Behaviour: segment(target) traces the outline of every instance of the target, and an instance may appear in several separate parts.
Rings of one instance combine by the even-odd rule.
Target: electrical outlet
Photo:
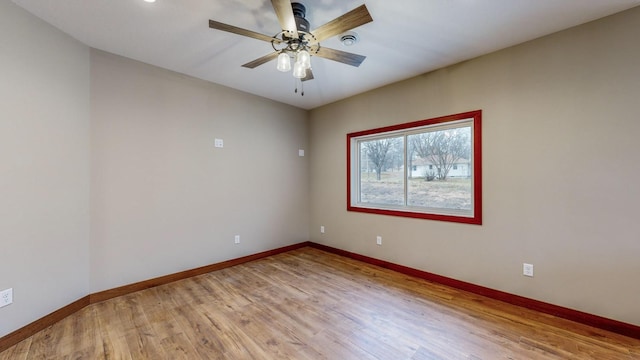
[[[223,139],[214,138],[214,147],[218,148],[222,148],[224,147],[224,143]]]
[[[325,227],[324,226],[320,226],[320,233],[324,234],[325,232]]]
[[[534,275],[534,269],[532,264],[524,263],[523,264],[523,274],[524,276],[533,277]]]
[[[239,244],[240,242],[240,235],[235,235],[234,242],[235,244]]]
[[[381,236],[377,236],[376,239],[376,244],[378,245],[382,245],[382,238]]]
[[[12,304],[13,300],[13,290],[14,289],[10,288],[0,292],[0,307],[3,307]]]

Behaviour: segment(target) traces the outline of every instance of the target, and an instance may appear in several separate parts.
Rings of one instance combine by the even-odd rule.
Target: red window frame
[[[355,132],[347,134],[347,211],[361,212],[366,213],[424,219],[481,225],[482,223],[482,157],[481,130],[482,110],[473,111],[439,117],[395,125]],[[405,210],[387,209],[371,207],[363,207],[352,204],[352,175],[353,171],[352,166],[352,146],[354,138],[365,136],[405,130],[426,126],[473,119],[473,152],[472,156],[473,166],[472,174],[473,182],[473,207],[472,216],[464,216]]]

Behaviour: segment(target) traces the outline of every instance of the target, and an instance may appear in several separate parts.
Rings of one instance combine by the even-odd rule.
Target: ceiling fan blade
[[[317,28],[311,32],[315,37],[315,42],[320,42],[326,39],[340,34],[372,21],[373,20],[365,5],[362,5],[357,8]]]
[[[311,69],[307,69],[306,71],[306,75],[305,77],[300,80],[302,81],[306,81],[314,79],[313,73]]]
[[[252,69],[277,58],[279,54],[278,52],[274,52],[269,54],[242,65],[242,67],[250,68]]]
[[[261,40],[268,42],[273,42],[280,43],[281,40],[259,33],[249,30],[226,24],[212,20],[209,20],[209,26],[210,28],[228,32]]]
[[[271,0],[272,4],[281,27],[283,31],[289,32],[288,36],[296,39],[299,37],[298,33],[295,19],[292,7],[290,0]]]
[[[366,56],[346,52],[334,49],[329,48],[321,47],[315,55],[320,57],[358,67],[365,60]]]

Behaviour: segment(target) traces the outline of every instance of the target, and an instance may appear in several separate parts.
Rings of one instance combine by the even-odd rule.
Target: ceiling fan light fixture
[[[302,87],[303,82],[314,79],[313,73],[311,69],[311,55],[357,67],[361,64],[365,56],[328,48],[320,48],[320,42],[343,33],[341,41],[347,45],[354,44],[358,40],[357,35],[349,30],[373,21],[371,16],[364,4],[324,24],[312,31],[309,22],[306,18],[306,7],[300,3],[289,0],[271,0],[271,4],[275,12],[282,30],[275,35],[271,36],[219,22],[209,19],[209,28],[216,29],[272,43],[273,52],[242,65],[243,67],[252,69],[267,62],[277,59],[276,67],[278,71],[287,72],[293,68],[293,76]],[[304,95],[303,89],[300,95]],[[295,92],[297,93],[297,84]]]
[[[306,75],[306,70],[303,63],[296,61],[293,67],[293,77],[299,79],[301,79],[305,77]]]
[[[284,52],[283,52],[278,55],[277,62],[277,70],[281,71],[282,72],[287,72],[291,70],[291,60],[289,55]]]

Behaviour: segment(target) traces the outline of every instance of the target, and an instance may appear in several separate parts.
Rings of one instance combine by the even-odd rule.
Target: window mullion
[[[408,207],[408,171],[411,171],[411,169],[408,169],[408,156],[407,158],[408,150],[408,143],[407,139],[408,135],[405,133],[403,137],[403,161],[404,177],[403,181],[404,185],[404,207]]]

